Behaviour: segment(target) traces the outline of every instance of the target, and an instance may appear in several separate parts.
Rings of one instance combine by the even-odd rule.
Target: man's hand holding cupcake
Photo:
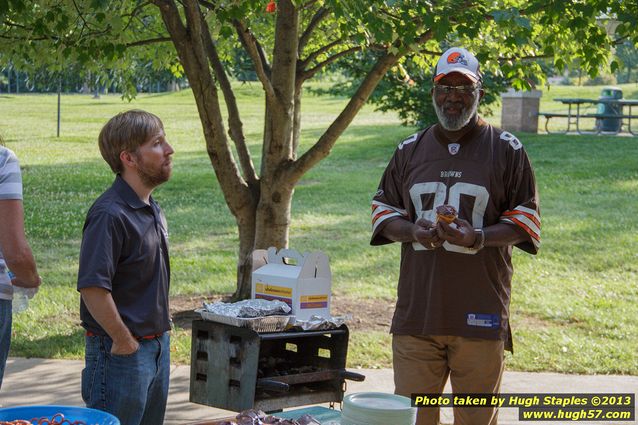
[[[436,230],[441,242],[445,241],[458,246],[470,247],[474,244],[476,237],[473,226],[468,221],[458,218],[456,209],[450,205],[441,205],[436,208],[437,217]]]
[[[439,236],[436,228],[436,224],[428,220],[422,218],[417,220],[413,229],[413,239],[422,245],[427,249],[434,249],[441,246],[443,242]]]

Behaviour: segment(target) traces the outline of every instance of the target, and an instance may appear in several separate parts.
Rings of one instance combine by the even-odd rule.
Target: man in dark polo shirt
[[[113,185],[95,201],[88,212],[83,231],[77,287],[81,295],[80,313],[82,325],[86,330],[85,368],[82,373],[82,395],[87,407],[103,410],[116,415],[123,425],[158,425],[163,423],[168,392],[170,363],[169,337],[170,323],[168,297],[170,277],[167,224],[161,209],[151,196],[152,190],[170,178],[172,166],[171,157],[174,151],[166,139],[162,123],[157,116],[140,110],[132,110],[113,117],[102,129],[99,136],[99,146],[102,156],[116,175]]]

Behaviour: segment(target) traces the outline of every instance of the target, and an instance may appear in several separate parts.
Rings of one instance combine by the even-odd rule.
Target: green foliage
[[[95,73],[86,70],[77,64],[71,64],[60,71],[53,71],[43,66],[39,68],[31,68],[26,72],[18,72],[11,62],[0,71],[0,90],[7,92],[32,92],[36,93],[49,92],[57,92],[59,88],[63,92],[90,92],[94,93],[117,92],[130,94],[131,90],[147,92],[167,91],[171,83],[176,82],[184,83],[183,78],[178,78],[181,72],[181,67],[177,63],[170,71],[165,69],[155,69],[151,61],[145,63],[134,61],[127,72],[130,78],[122,78],[114,71],[103,70]],[[12,87],[7,87],[10,81]],[[18,91],[16,86],[21,87]]]
[[[329,63],[347,78],[331,92],[350,97],[370,73],[375,62],[389,53],[400,56],[403,73],[395,66],[378,87],[370,99],[380,111],[396,110],[405,124],[423,126],[436,120],[430,103],[431,69],[442,50],[453,45],[462,45],[475,53],[482,65],[486,95],[481,105],[483,115],[489,115],[500,92],[509,86],[522,90],[543,84],[552,67],[561,70],[571,66],[593,78],[600,72],[618,70],[619,62],[609,60],[613,41],[604,27],[613,17],[619,22],[614,36],[637,42],[636,5],[631,2],[532,0],[481,1],[468,5],[451,0],[433,2],[417,0],[375,0],[364,2],[352,0],[324,0],[307,4],[295,3],[300,9],[300,27],[305,30],[324,8],[328,17],[319,21],[300,53],[298,65],[306,70]],[[0,12],[7,16],[0,24],[0,60],[11,60],[18,68],[32,73],[43,68],[57,71],[75,69],[85,80],[89,74],[102,85],[118,87],[129,100],[136,95],[138,86],[135,82],[148,64],[149,72],[168,70],[176,77],[182,77],[183,71],[157,7],[151,2],[119,0],[114,1],[82,0],[63,2],[48,0],[35,3],[11,0]],[[268,61],[273,62],[276,13],[266,13],[264,0],[228,1],[200,4],[200,10],[228,74],[242,80],[255,80],[254,64],[249,59],[236,33],[235,22],[240,19],[255,37]],[[185,10],[178,2],[176,8],[183,23]],[[351,54],[340,56],[351,49]]]
[[[250,81],[257,81],[257,77],[256,73],[253,68],[250,58],[244,50],[239,48],[235,48],[233,53],[234,59],[232,63],[232,75],[239,81],[245,82]]]
[[[562,69],[578,58],[580,67],[593,78],[602,67],[608,67],[611,40],[600,23],[600,16],[605,13],[618,19],[617,36],[638,41],[635,2],[605,2],[597,0],[543,1],[504,0],[499,2],[482,1],[467,5],[451,0],[432,2],[417,0],[370,1],[338,0],[326,0],[303,6],[301,17],[302,29],[312,20],[319,7],[324,7],[331,13],[330,18],[322,21],[303,51],[300,59],[335,41],[341,41],[318,55],[313,62],[319,63],[335,53],[348,47],[359,46],[365,51],[388,52],[421,56],[416,62],[431,66],[444,46],[463,45],[477,54],[486,72],[507,80],[516,88],[529,88],[531,80],[542,82],[542,69],[529,60],[538,57],[552,57],[557,69]],[[132,62],[152,60],[154,69],[170,69],[178,60],[171,44],[166,42],[146,44],[147,40],[164,39],[168,36],[157,8],[150,2],[121,0],[111,1],[83,0],[69,1],[45,0],[38,2],[13,0],[3,3],[0,13],[6,17],[0,26],[0,53],[24,69],[45,66],[58,71],[71,64],[79,64],[84,71],[97,73],[107,69],[118,76],[104,78],[130,78],[129,69]],[[238,43],[233,25],[234,18],[246,22],[269,56],[273,51],[275,14],[265,13],[265,2],[261,0],[217,2],[214,10],[201,7],[213,38],[225,60],[232,59]]]
[[[583,83],[583,85],[588,86],[612,85],[617,83],[615,76],[610,74],[605,74],[603,75],[598,75],[592,78],[586,79]]]
[[[433,73],[433,68],[424,65],[422,60],[417,56],[409,56],[402,61],[400,66],[392,69],[377,87],[369,100],[380,111],[396,111],[404,125],[415,126],[422,128],[438,121],[432,103],[431,93]],[[342,75],[333,85],[326,89],[322,88],[316,89],[317,93],[328,93],[332,95],[351,97],[368,72],[366,65],[375,59],[375,54],[371,52],[357,55],[350,60],[343,62],[334,70]],[[488,73],[483,76],[483,86],[485,94],[479,106],[480,113],[485,116],[490,116],[497,105],[501,93],[507,89],[508,81],[501,76]]]
[[[489,115],[499,93],[509,86],[522,90],[543,85],[554,70],[575,66],[593,78],[600,72],[613,71],[619,66],[616,61],[608,62],[611,49],[611,40],[599,18],[604,11],[630,23],[636,19],[628,14],[634,6],[618,4],[607,10],[607,2],[589,1],[585,2],[505,1],[498,4],[483,1],[466,8],[454,1],[430,3],[386,1],[388,7],[403,7],[405,13],[415,13],[423,18],[420,28],[414,28],[415,16],[410,19],[411,28],[383,27],[392,34],[390,41],[398,46],[396,51],[401,51],[401,47],[411,48],[412,52],[406,57],[402,64],[414,85],[407,84],[404,76],[395,67],[379,85],[370,100],[381,110],[396,110],[404,123],[422,125],[437,120],[430,103],[431,69],[440,52],[453,45],[464,46],[476,53],[486,77],[486,96],[482,103],[482,114]],[[372,48],[338,63],[335,71],[345,73],[345,78],[330,93],[351,96],[369,71],[369,64],[384,51]],[[389,25],[398,22],[406,23],[407,16],[391,12],[381,7],[377,9],[378,17],[370,22],[370,26]],[[428,27],[433,37],[416,48],[411,45],[414,35]],[[636,38],[635,28],[621,23],[621,34]]]
[[[616,48],[615,56],[620,60],[621,64],[619,67],[618,72],[617,79],[619,83],[627,83],[632,82],[632,72],[638,65],[638,50],[634,44],[630,41],[626,41]]]
[[[142,2],[122,0],[114,1],[65,1],[45,0],[36,2],[11,1],[0,26],[0,63],[11,61],[16,68],[34,77],[46,70],[58,73],[68,73],[72,70],[82,81],[90,76],[102,86],[117,85],[126,95],[135,96],[136,63],[149,64],[155,70],[168,70],[176,61],[176,56],[171,45],[167,43],[154,44],[151,48],[131,48],[147,37],[156,38],[163,33],[163,24],[158,11]]]

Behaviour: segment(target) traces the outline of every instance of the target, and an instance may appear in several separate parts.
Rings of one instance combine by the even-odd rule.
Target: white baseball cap
[[[481,81],[481,74],[479,68],[479,63],[475,56],[467,50],[463,48],[453,47],[444,52],[437,62],[434,79],[435,82],[447,75],[456,72],[464,75],[473,82],[476,83]]]

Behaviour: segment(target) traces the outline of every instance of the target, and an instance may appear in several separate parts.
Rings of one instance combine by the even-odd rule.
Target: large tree
[[[626,70],[626,74],[622,76],[618,74],[618,82],[628,83],[632,82],[632,73],[638,64],[638,48],[634,43],[630,41],[626,41],[626,42],[618,46],[616,50],[615,55],[622,63],[621,67]]]
[[[491,1],[409,0],[292,0],[243,0],[4,0],[0,2],[0,55],[26,67],[33,64],[61,70],[68,63],[79,63],[96,74],[107,68],[126,79],[130,61],[152,58],[158,66],[167,66],[187,77],[198,108],[209,157],[228,206],[236,220],[239,233],[238,275],[237,297],[248,297],[250,289],[251,253],[256,248],[287,246],[294,187],[303,175],[326,156],[385,75],[408,56],[422,67],[430,67],[446,46],[457,43],[475,51],[485,70],[508,79],[517,87],[526,87],[531,77],[543,72],[531,59],[551,56],[559,68],[579,57],[585,71],[593,74],[608,61],[612,40],[596,20],[603,12],[622,21],[616,32],[618,37],[635,37],[638,8],[634,2],[591,0],[495,0]],[[308,150],[300,151],[302,85],[330,65],[368,51],[374,51],[373,60],[343,110]],[[245,50],[266,95],[260,170],[255,169],[229,76],[231,52],[239,46]],[[228,119],[223,120],[225,106]]]

